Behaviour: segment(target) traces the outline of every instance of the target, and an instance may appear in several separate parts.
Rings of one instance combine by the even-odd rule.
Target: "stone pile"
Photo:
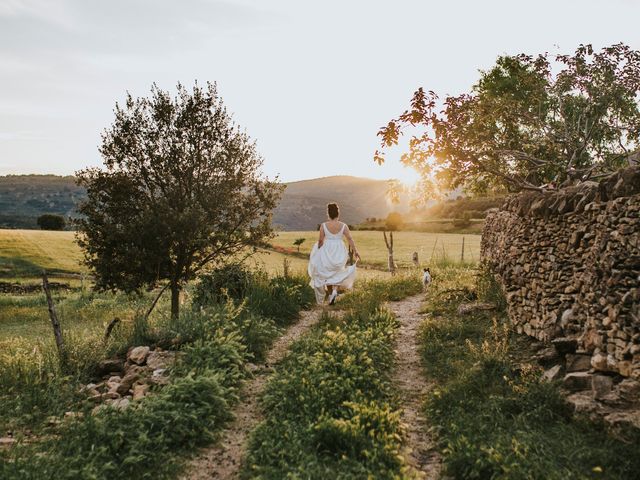
[[[102,382],[87,384],[84,390],[91,400],[101,405],[109,405],[123,409],[128,407],[132,401],[140,400],[148,394],[151,387],[155,385],[165,385],[169,382],[168,369],[175,361],[177,353],[160,349],[151,350],[148,346],[137,346],[129,349],[125,360],[119,359],[111,359],[103,360],[98,366],[97,374],[102,377]]]
[[[592,356],[586,352],[578,350],[578,341],[562,337],[553,340],[551,347],[541,343],[534,359],[545,368],[543,376],[548,381],[560,381],[563,389],[567,395],[567,399],[576,412],[601,417],[611,428],[628,427],[640,429],[640,380],[632,378],[626,378],[618,374],[597,371],[591,364]]]
[[[487,217],[481,244],[481,258],[493,270],[503,287],[506,296],[509,316],[520,333],[524,333],[546,343],[554,342],[565,345],[566,365],[546,374],[555,377],[562,372],[568,376],[564,380],[568,390],[582,391],[605,401],[611,392],[622,399],[640,395],[637,382],[640,378],[640,166],[620,170],[599,182],[585,182],[568,188],[543,192],[524,192],[507,198],[501,209],[492,211]]]
[[[33,284],[25,284],[14,282],[10,282],[0,281],[0,294],[16,294],[20,295],[25,294],[38,293],[42,292],[42,287],[41,283]],[[68,290],[71,288],[69,284],[57,282],[49,282],[49,288],[53,290]]]

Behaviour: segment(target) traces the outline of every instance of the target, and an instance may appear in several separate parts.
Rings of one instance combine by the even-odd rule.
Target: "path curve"
[[[240,393],[241,402],[234,408],[234,419],[221,434],[221,438],[215,445],[200,452],[197,457],[190,461],[180,479],[185,480],[209,480],[234,479],[238,478],[249,434],[262,419],[262,415],[259,404],[259,399],[272,372],[271,366],[282,360],[287,353],[291,344],[299,338],[311,327],[318,322],[321,314],[321,308],[300,312],[300,319],[286,330],[284,334],[275,341],[267,355],[265,363],[255,370],[253,378],[246,382]]]
[[[396,357],[396,363],[393,375],[393,383],[397,387],[402,409],[401,419],[405,430],[406,439],[403,454],[414,476],[421,479],[440,479],[441,465],[441,458],[436,449],[435,443],[428,433],[428,424],[423,413],[423,407],[425,396],[431,387],[426,378],[420,354],[420,348],[419,327],[424,316],[419,313],[424,297],[422,293],[397,302],[391,302],[386,305],[395,315],[400,323],[397,333],[395,349]]]

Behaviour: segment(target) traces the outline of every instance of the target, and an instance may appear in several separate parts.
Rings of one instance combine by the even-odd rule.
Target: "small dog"
[[[427,291],[426,290],[431,282],[432,282],[432,279],[429,268],[424,268],[423,271],[422,281],[423,285],[423,290]]]

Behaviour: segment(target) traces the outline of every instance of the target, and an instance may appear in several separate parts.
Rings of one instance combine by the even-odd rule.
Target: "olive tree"
[[[235,125],[217,93],[215,83],[204,88],[196,84],[191,91],[178,84],[175,97],[153,85],[149,98],[135,98],[128,94],[124,105],[116,105],[114,122],[103,132],[101,150],[105,168],[88,168],[77,173],[78,183],[87,189],[87,198],[78,209],[83,216],[77,222],[79,230],[77,240],[84,251],[85,262],[95,275],[97,288],[135,292],[166,282],[171,291],[171,312],[174,319],[179,313],[179,296],[184,284],[210,263],[219,262],[259,244],[272,235],[271,214],[283,190],[279,184],[262,176],[260,171],[263,161],[249,137]]]
[[[520,55],[499,57],[495,65],[487,71],[481,72],[479,79],[469,92],[442,98],[433,91],[417,90],[407,110],[379,130],[382,150],[376,152],[373,159],[379,163],[385,162],[385,149],[397,144],[404,131],[411,131],[408,150],[400,159],[404,164],[413,167],[421,173],[425,190],[452,189],[462,186],[470,192],[536,190],[550,188],[603,174],[622,166],[628,156],[640,147],[640,53],[623,44],[617,44],[597,52],[589,45],[581,45],[573,55]]]

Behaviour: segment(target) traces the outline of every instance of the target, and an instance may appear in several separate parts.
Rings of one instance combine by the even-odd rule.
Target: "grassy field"
[[[13,278],[27,276],[39,275],[44,268],[53,272],[78,273],[82,271],[81,265],[82,253],[74,241],[74,232],[63,231],[61,232],[34,230],[6,230],[0,229],[0,278]]]
[[[75,242],[75,233],[67,231],[60,232],[33,230],[6,230],[0,229],[0,278],[12,279],[12,281],[39,276],[43,268],[52,272],[71,273],[82,273],[84,269],[81,264],[82,253],[79,247]],[[288,258],[292,271],[306,271],[306,261],[300,258],[289,256],[275,252],[271,253],[260,252],[249,260],[250,264],[263,269],[271,273],[282,271],[284,258]]]
[[[53,272],[80,273],[84,270],[81,265],[82,253],[74,240],[74,232],[57,232],[33,230],[0,230],[0,278],[15,279],[39,276],[43,268]],[[394,237],[395,260],[399,266],[410,266],[413,251],[417,251],[422,264],[427,265],[443,258],[453,261],[459,261],[464,237],[465,244],[465,262],[475,262],[479,259],[480,235],[440,234],[413,232],[395,232]],[[353,235],[362,256],[364,264],[386,269],[387,253],[381,231],[355,231]],[[251,264],[258,266],[270,273],[282,272],[284,258],[289,259],[291,271],[302,272],[306,271],[307,259],[277,252],[260,252],[250,259]],[[294,251],[293,240],[302,237],[306,239],[299,250],[307,256],[317,238],[317,232],[304,231],[302,232],[281,232],[272,242],[275,246]],[[367,278],[378,276],[379,272],[372,272],[362,269],[362,277]]]
[[[0,280],[27,283],[39,283],[42,269],[48,269],[54,278],[56,273],[80,273],[84,271],[80,263],[83,254],[74,240],[74,232],[60,232],[29,230],[0,230]],[[146,309],[152,300],[152,294],[146,294],[141,298],[121,294],[101,293],[92,293],[86,283],[84,291],[80,289],[80,280],[64,278],[59,280],[73,287],[71,291],[53,292],[62,327],[79,333],[88,330],[103,331],[104,327],[115,315],[126,321],[132,321],[136,314]],[[46,301],[42,292],[25,295],[0,294],[0,341],[18,337],[32,340],[52,337]],[[306,273],[307,259],[282,253],[262,251],[246,260],[250,266],[266,271],[271,275],[281,274],[284,269],[284,260],[288,262],[291,273]],[[364,268],[359,270],[359,279],[367,280],[387,276],[386,272]],[[164,308],[165,298],[158,308]]]
[[[413,252],[417,251],[422,265],[427,265],[445,259],[453,261],[459,261],[461,256],[463,237],[465,246],[464,255],[465,262],[478,262],[480,250],[480,235],[466,234],[442,234],[400,231],[394,233],[394,255],[396,263],[400,266],[410,266]],[[387,254],[382,231],[354,231],[353,236],[362,258],[363,263],[380,267],[387,267]],[[272,244],[276,246],[294,250],[293,241],[298,238],[306,238],[299,251],[308,254],[318,237],[318,232],[302,231],[300,232],[280,232]]]

